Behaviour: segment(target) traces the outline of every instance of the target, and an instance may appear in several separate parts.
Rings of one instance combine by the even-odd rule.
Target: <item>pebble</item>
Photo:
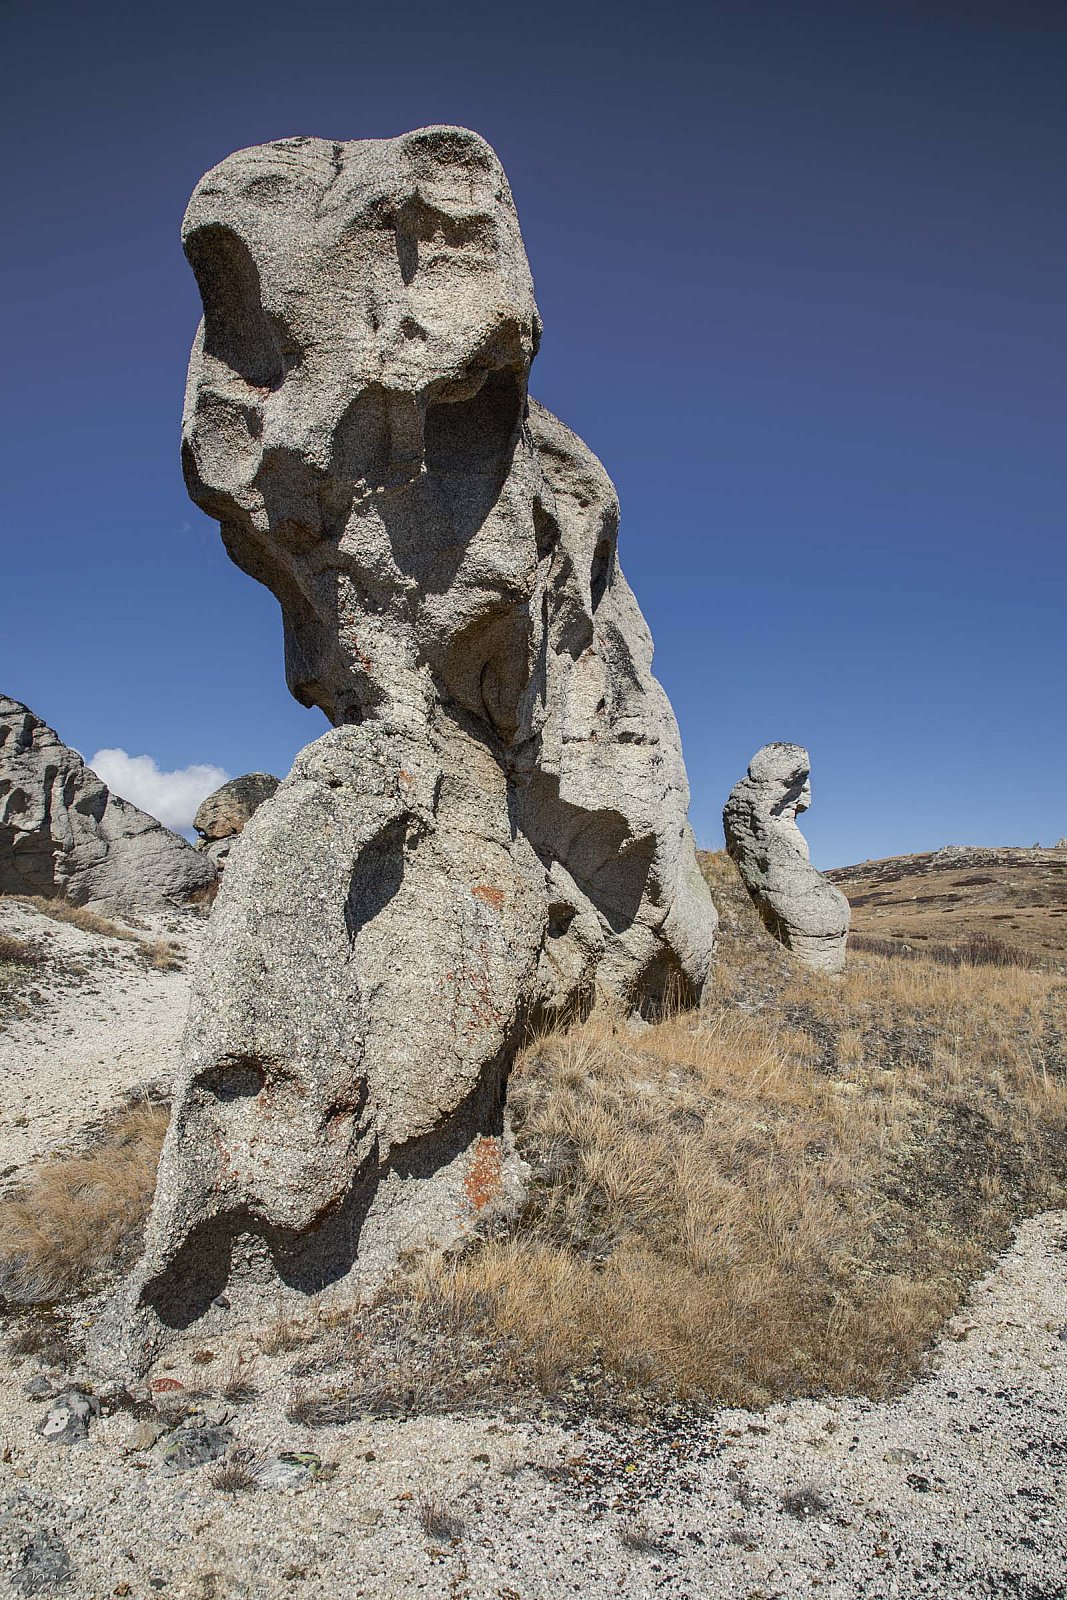
[[[205,1423],[198,1426],[190,1422],[175,1429],[168,1437],[160,1456],[164,1471],[169,1474],[184,1472],[218,1460],[224,1455],[233,1441],[234,1435],[229,1428],[212,1426]]]
[[[36,1426],[36,1432],[53,1443],[68,1445],[84,1442],[88,1438],[90,1418],[99,1414],[99,1405],[93,1398],[76,1389],[70,1389],[58,1395],[46,1414]]]

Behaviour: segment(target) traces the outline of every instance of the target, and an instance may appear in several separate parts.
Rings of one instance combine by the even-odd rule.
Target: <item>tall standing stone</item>
[[[182,236],[205,306],[190,365],[184,428],[184,465],[191,497],[219,523],[231,558],[278,596],[284,625],[286,678],[298,701],[320,707],[335,727],[303,751],[270,803],[251,817],[224,881],[196,982],[177,1097],[136,1296],[146,1350],[162,1327],[199,1315],[224,1285],[321,1287],[349,1274],[371,1283],[407,1245],[455,1236],[494,1187],[503,1196],[519,1179],[503,1112],[507,1068],[524,1027],[567,1014],[602,990],[630,1009],[702,992],[717,920],[695,859],[678,727],[651,669],[652,640],[617,560],[618,499],[604,469],[582,442],[526,392],[541,329],[514,204],[498,158],[480,137],[461,128],[429,127],[398,138],[340,144],[298,137],[239,152],[206,175],[192,196]]]
[[[731,792],[722,817],[727,848],[767,928],[807,966],[836,973],[844,966],[850,911],[846,897],[811,865],[807,843],[795,820],[810,804],[810,758],[802,746],[773,742],[761,748],[749,764],[746,776]]]

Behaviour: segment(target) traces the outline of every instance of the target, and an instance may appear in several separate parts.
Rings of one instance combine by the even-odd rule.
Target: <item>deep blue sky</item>
[[[657,640],[657,667],[682,724],[698,839],[717,844],[722,801],[758,745],[778,737],[810,746],[816,803],[805,827],[821,866],[962,842],[1028,843],[1067,835],[1065,472],[1065,157],[1067,150],[1067,7],[1062,3],[778,0],[698,4],[384,4],[0,0],[0,105],[4,158],[1,690],[25,700],[85,754],[114,745],[173,769],[193,762],[285,773],[297,748],[325,726],[285,691],[277,603],[225,558],[215,527],[186,500],[177,457],[181,394],[199,303],[177,236],[187,196],[203,171],[237,147],[300,132],[340,139],[389,135],[436,121],[473,126],[497,147],[515,192],[546,331],[530,387],[599,453],[621,492],[621,558]]]

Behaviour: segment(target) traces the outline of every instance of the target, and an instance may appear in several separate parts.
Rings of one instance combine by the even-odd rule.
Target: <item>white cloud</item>
[[[221,767],[211,764],[194,764],[172,771],[162,771],[150,755],[131,756],[121,747],[99,750],[88,763],[112,791],[150,814],[171,829],[185,831],[191,830],[193,817],[201,801],[228,780],[229,774]]]

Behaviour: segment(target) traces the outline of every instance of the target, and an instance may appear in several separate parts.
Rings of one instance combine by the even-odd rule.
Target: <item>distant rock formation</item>
[[[843,968],[850,913],[847,898],[810,864],[808,845],[795,820],[810,805],[810,758],[802,746],[774,742],[761,748],[749,764],[747,775],[732,791],[722,815],[727,848],[767,928],[807,966],[831,972]]]
[[[509,1194],[519,1177],[503,1110],[507,1072],[523,1027],[585,1005],[599,989],[629,1009],[700,996],[713,952],[716,916],[696,861],[677,723],[651,670],[652,640],[616,557],[618,499],[601,463],[559,420],[527,398],[527,376],[542,332],[513,201],[496,154],[473,132],[436,126],[400,137],[343,144],[296,137],[236,153],[201,180],[182,233],[205,308],[191,360],[184,428],[184,464],[191,497],[219,522],[231,557],[278,596],[285,627],[287,679],[297,700],[322,709],[336,727],[303,751],[271,802],[251,818],[225,877],[197,975],[173,1117],[136,1291],[138,1349],[222,1292],[321,1288],[354,1267],[365,1285],[410,1244],[454,1238],[488,1197]]]
[[[62,743],[57,734],[21,703],[0,695],[0,892],[55,897],[116,912],[174,906],[209,893],[217,880],[214,865],[161,823],[111,792],[79,754]]]
[[[198,808],[193,825],[199,837],[195,848],[207,853],[221,875],[235,837],[239,836],[257,808],[274,794],[280,781],[270,774],[256,772],[234,778],[209,795]]]

